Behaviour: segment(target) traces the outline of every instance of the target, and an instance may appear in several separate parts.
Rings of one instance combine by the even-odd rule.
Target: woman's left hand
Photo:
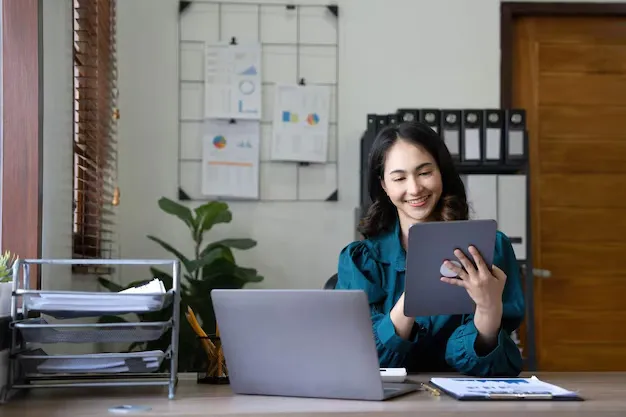
[[[442,281],[453,285],[461,286],[466,289],[468,293],[475,303],[477,310],[488,311],[502,311],[502,296],[507,276],[501,269],[494,265],[491,272],[478,251],[473,245],[468,249],[474,260],[474,265],[461,250],[457,249],[454,253],[463,267],[462,268],[447,260],[444,262],[446,267],[457,274],[457,278],[440,277]]]

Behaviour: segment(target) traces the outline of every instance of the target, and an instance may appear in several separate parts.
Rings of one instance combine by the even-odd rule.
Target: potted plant
[[[214,226],[231,222],[232,214],[226,202],[211,201],[201,205],[193,210],[163,196],[157,203],[161,210],[180,219],[189,231],[193,242],[193,255],[186,255],[158,237],[149,235],[149,239],[157,243],[181,261],[181,302],[179,346],[179,372],[195,371],[194,363],[202,352],[197,335],[185,317],[188,306],[193,310],[202,328],[207,335],[215,335],[216,330],[215,318],[210,293],[212,289],[239,289],[252,282],[261,282],[264,278],[258,274],[256,269],[241,267],[236,262],[233,250],[247,250],[256,246],[256,241],[247,238],[227,239],[210,242],[206,242],[206,235]],[[171,289],[173,281],[170,274],[156,268],[151,268],[152,278],[157,278],[162,281],[167,290]],[[141,345],[142,349],[159,349],[164,350],[169,346],[170,338],[166,333],[160,340]],[[140,315],[140,319],[146,321],[166,321],[170,316],[171,310]],[[99,283],[111,291],[118,291],[135,286],[145,281],[135,281],[124,288],[100,276]],[[121,317],[102,317],[100,321],[124,321]],[[138,346],[134,344],[129,347],[130,351]]]
[[[12,287],[13,273],[12,269],[17,257],[10,253],[12,252],[6,251],[0,257],[0,317],[2,317],[10,315],[10,309],[12,293]]]

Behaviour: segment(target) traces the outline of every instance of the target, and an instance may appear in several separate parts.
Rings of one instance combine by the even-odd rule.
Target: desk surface
[[[35,415],[48,417],[73,415],[84,417],[111,416],[107,408],[124,404],[145,405],[153,408],[148,413],[126,414],[132,416],[231,416],[278,416],[282,417],[335,416],[435,416],[500,415],[511,417],[531,415],[536,416],[626,416],[626,373],[536,373],[542,380],[559,385],[567,389],[579,391],[586,401],[582,402],[517,402],[513,401],[491,402],[463,402],[455,400],[443,394],[437,397],[421,391],[382,402],[233,395],[229,386],[197,385],[191,375],[181,375],[175,400],[167,400],[167,389],[151,387],[47,389],[37,388],[0,406],[0,414],[4,417]],[[428,381],[430,375],[414,375],[410,380],[423,382]]]

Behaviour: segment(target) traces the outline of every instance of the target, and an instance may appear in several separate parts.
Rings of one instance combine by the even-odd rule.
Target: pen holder
[[[220,338],[219,336],[208,336],[206,337],[197,337],[198,345],[196,350],[198,355],[197,379],[197,383],[202,384],[229,384],[228,372],[225,361]]]

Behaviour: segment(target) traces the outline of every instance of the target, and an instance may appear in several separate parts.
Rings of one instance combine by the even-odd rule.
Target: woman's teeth
[[[415,207],[423,206],[428,198],[428,196],[425,197],[422,197],[418,199],[408,200],[407,203],[412,206]]]

